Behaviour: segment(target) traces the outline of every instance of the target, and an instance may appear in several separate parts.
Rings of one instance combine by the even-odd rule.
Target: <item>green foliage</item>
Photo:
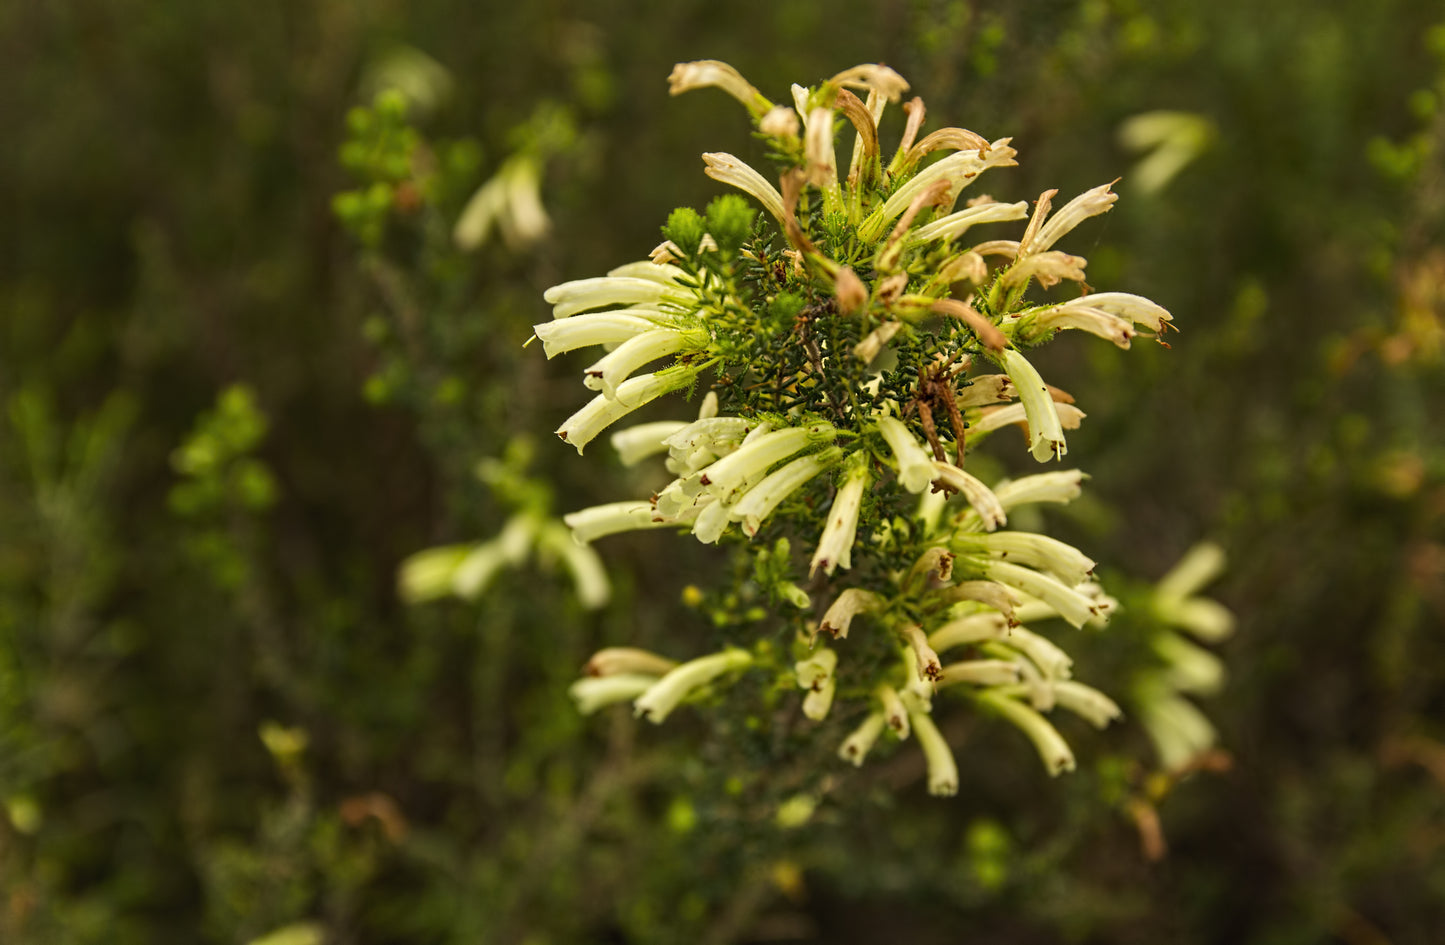
[[[697,254],[707,225],[702,217],[692,208],[676,208],[669,216],[667,222],[662,229],[663,236],[676,244],[688,258]]]
[[[1437,3],[1182,2],[782,4],[742,16],[733,8],[389,4],[151,4],[142,16],[107,4],[9,4],[0,15],[8,146],[0,159],[0,781],[0,942],[22,944],[288,941],[552,943],[799,940],[1024,941],[1432,942],[1445,922],[1441,846],[1442,517],[1439,88],[1445,33]],[[1012,133],[1027,161],[992,196],[1017,201],[1123,176],[1119,209],[1081,237],[1092,285],[1133,287],[1171,308],[1184,330],[1163,349],[1055,351],[1039,366],[1090,410],[1069,446],[1090,459],[1094,499],[1047,515],[1056,533],[1143,578],[1159,577],[1201,535],[1223,544],[1232,563],[1216,592],[1242,620],[1219,654],[1232,670],[1224,691],[1199,700],[1234,765],[1162,781],[1132,712],[1118,737],[1067,728],[1088,763],[1067,783],[1019,777],[1014,765],[969,765],[951,802],[926,799],[918,756],[900,750],[858,779],[805,783],[840,768],[829,747],[780,723],[801,695],[740,681],[715,739],[638,727],[625,711],[581,721],[564,693],[592,650],[619,642],[705,653],[774,609],[752,566],[658,533],[607,539],[614,604],[585,614],[566,582],[529,568],[496,583],[485,599],[403,608],[394,595],[396,565],[418,549],[496,536],[516,508],[474,474],[523,432],[553,429],[574,405],[578,362],[550,366],[521,345],[549,316],[538,289],[638,257],[677,203],[703,208],[723,190],[699,175],[695,155],[736,130],[737,105],[719,91],[668,103],[658,50],[730,59],[768,92],[858,61],[886,61],[912,80],[930,109],[990,137]],[[513,497],[545,484],[561,513],[665,483],[539,437]],[[1150,196],[1117,137],[1129,119],[1163,111],[1207,121],[1213,138]],[[470,199],[494,179],[509,199],[532,192],[565,229],[512,242],[494,214],[487,241],[462,250],[453,231]],[[1109,575],[1125,602],[1107,638],[1079,634],[1079,656],[1113,686],[1129,681],[1111,659],[1152,654],[1148,583]],[[242,450],[214,423],[234,385],[248,388],[265,433]],[[1010,732],[962,719],[944,736],[982,758],[1023,756]],[[730,264],[733,281],[762,280],[785,246],[747,238]],[[196,475],[167,460],[206,429],[221,460]],[[816,299],[806,287],[776,286],[770,317],[790,326]],[[737,134],[733,145],[748,163],[803,155]],[[799,795],[818,799],[803,827],[779,831],[777,812]],[[856,263],[847,224],[823,214],[815,228]],[[1139,842],[1152,810],[1168,859],[1151,863]],[[234,481],[247,462],[267,470],[271,496]],[[217,582],[207,560],[243,561],[244,581]],[[378,115],[378,91],[402,89],[405,113]],[[170,494],[207,494],[178,515]],[[196,557],[205,531],[227,550]],[[347,125],[357,102],[371,124]]]
[[[731,260],[751,234],[757,212],[743,197],[729,193],[710,202],[706,209],[706,224],[709,232],[713,237],[724,261]]]

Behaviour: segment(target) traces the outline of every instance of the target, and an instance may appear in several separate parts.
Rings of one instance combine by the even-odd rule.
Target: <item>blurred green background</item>
[[[1445,19],[1437,2],[941,0],[751,4],[273,0],[7,0],[0,16],[0,896],[0,943],[253,943],[1049,942],[1432,943],[1445,926]],[[575,360],[522,349],[548,286],[644,257],[671,207],[701,206],[721,189],[700,173],[703,150],[762,159],[737,103],[714,91],[669,100],[665,78],[676,60],[726,59],[774,100],[858,62],[886,61],[926,100],[931,122],[1014,138],[1021,164],[987,183],[1000,200],[1074,193],[1122,175],[1115,212],[1074,235],[1095,287],[1143,293],[1170,308],[1182,333],[1129,352],[1069,338],[1043,364],[1091,415],[1071,441],[1093,495],[1057,527],[1102,562],[1126,603],[1203,537],[1224,545],[1231,570],[1211,592],[1239,615],[1226,689],[1201,703],[1227,752],[1188,780],[1160,779],[1137,725],[1077,738],[1080,772],[1050,781],[1021,740],[986,725],[952,731],[964,783],[955,799],[929,799],[907,751],[842,782],[803,827],[780,828],[774,814],[812,770],[832,765],[831,742],[770,743],[721,708],[642,728],[623,709],[579,719],[565,690],[593,648],[627,641],[686,657],[715,649],[719,632],[681,600],[685,586],[727,583],[725,557],[663,534],[611,539],[601,547],[615,585],[610,606],[585,612],[564,576],[529,562],[474,600],[405,607],[394,589],[397,563],[424,546],[487,539],[519,508],[559,513],[635,493],[636,485],[604,449],[581,460],[549,432],[581,402]],[[499,180],[493,232],[463,251],[451,229],[473,192]],[[1105,634],[1091,650],[1102,689],[1126,671]],[[387,87],[407,93],[405,115],[369,107]],[[1152,859],[1141,844],[1157,827],[1169,850]],[[537,231],[530,178],[553,227]]]

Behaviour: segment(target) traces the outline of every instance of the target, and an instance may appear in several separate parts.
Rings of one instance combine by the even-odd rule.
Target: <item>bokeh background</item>
[[[750,4],[283,0],[9,0],[0,7],[0,943],[487,943],[850,942],[1433,943],[1445,935],[1445,16],[1434,0],[1215,0],[906,0]],[[610,605],[589,612],[557,569],[528,561],[472,601],[402,604],[396,567],[419,548],[491,537],[519,510],[563,512],[637,490],[606,449],[581,460],[549,432],[580,403],[579,363],[522,349],[548,286],[643,257],[670,209],[716,196],[697,155],[715,149],[761,159],[738,105],[717,91],[668,99],[665,79],[674,61],[727,59],[774,100],[858,62],[888,62],[926,99],[931,121],[1014,138],[1022,166],[988,181],[1000,200],[1067,195],[1121,176],[1117,209],[1075,233],[1095,287],[1141,292],[1171,308],[1181,333],[1128,352],[1074,338],[1051,348],[1045,367],[1091,414],[1069,451],[1092,476],[1091,497],[1057,526],[1102,562],[1126,604],[1201,538],[1224,546],[1230,571],[1210,592],[1239,615],[1238,634],[1219,648],[1230,682],[1199,705],[1220,730],[1220,752],[1189,778],[1161,776],[1136,725],[1076,739],[1080,771],[1051,781],[1019,738],[986,725],[952,731],[964,782],[957,798],[930,799],[907,751],[842,783],[802,826],[779,824],[778,805],[830,756],[830,745],[771,744],[727,702],[654,728],[616,710],[581,719],[565,689],[595,647],[632,641],[686,657],[715,649],[717,630],[682,595],[730,581],[726,555],[657,533],[602,543],[614,587]],[[499,197],[480,245],[457,246],[451,227],[486,181]],[[1127,669],[1105,634],[1091,650],[1103,688]],[[406,93],[405,117],[370,107],[387,87]],[[529,180],[553,224],[540,230]]]

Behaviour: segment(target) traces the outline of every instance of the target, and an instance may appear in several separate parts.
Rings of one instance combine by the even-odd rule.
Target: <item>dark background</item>
[[[0,943],[315,943],[872,942],[1429,943],[1445,929],[1445,367],[1445,21],[1436,2],[934,2],[733,4],[11,0],[0,7],[0,839]],[[676,60],[729,60],[775,102],[856,62],[887,61],[926,99],[931,122],[1014,138],[1021,165],[988,181],[1000,200],[1073,193],[1122,175],[1118,208],[1077,232],[1093,286],[1150,295],[1176,316],[1170,350],[1065,339],[1041,363],[1091,414],[1069,451],[1093,477],[1090,500],[1060,523],[1127,593],[1206,537],[1225,546],[1231,569],[1211,592],[1239,615],[1226,689],[1203,704],[1233,765],[1155,790],[1146,740],[1131,726],[1077,741],[1079,772],[1050,781],[1020,739],[985,728],[952,733],[964,784],[956,799],[930,799],[905,752],[848,780],[802,829],[779,830],[771,816],[802,770],[835,763],[827,744],[764,757],[724,706],[641,729],[620,710],[581,720],[564,692],[592,648],[627,642],[692,656],[715,649],[716,631],[678,601],[683,586],[727,583],[724,557],[663,534],[601,544],[616,586],[612,606],[585,614],[559,575],[527,565],[477,600],[405,608],[394,591],[397,563],[420,547],[486,538],[528,502],[563,512],[636,491],[604,449],[581,460],[548,432],[582,402],[576,362],[521,349],[549,286],[643,257],[671,207],[702,205],[720,190],[700,173],[703,150],[761,158],[738,105],[715,90],[669,100],[665,78]],[[405,48],[431,57],[437,104],[409,112],[419,156],[382,195],[374,241],[333,214],[333,195],[376,181],[339,160],[351,107],[369,104]],[[446,237],[465,198],[515,154],[538,162],[553,230],[539,242],[456,251]],[[1157,193],[1135,186],[1119,127],[1154,109],[1190,112],[1210,131],[1206,145]],[[1169,855],[1148,861],[1121,789],[1156,801]],[[515,475],[478,482],[476,461],[506,456]],[[1118,672],[1102,639],[1097,679]]]

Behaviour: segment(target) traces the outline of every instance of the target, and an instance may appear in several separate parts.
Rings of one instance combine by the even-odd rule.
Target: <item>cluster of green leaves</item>
[[[199,560],[204,560],[214,580],[222,587],[236,587],[245,580],[248,559],[229,534],[237,516],[266,512],[277,500],[277,485],[273,474],[263,461],[253,455],[266,435],[267,421],[256,405],[254,392],[239,384],[222,392],[215,408],[199,417],[192,432],[172,455],[172,466],[182,478],[169,492],[169,506],[176,515],[192,523],[194,530],[187,535],[188,549]]]
[[[1336,4],[1108,0],[1048,5],[912,0],[902,4],[781,4],[743,18],[728,6],[499,5],[485,10],[368,1],[356,4],[155,4],[136,17],[105,4],[11,4],[0,17],[1,100],[13,146],[0,151],[0,400],[0,916],[6,944],[295,941],[544,943],[798,940],[1028,941],[1430,942],[1445,922],[1439,823],[1442,509],[1439,362],[1386,363],[1373,342],[1400,333],[1402,274],[1424,269],[1441,236],[1437,167],[1411,139],[1439,131],[1420,91],[1437,88],[1439,5],[1415,0]],[[1089,251],[1091,282],[1131,286],[1171,307],[1184,329],[1169,357],[1083,345],[1048,364],[1091,409],[1076,444],[1103,499],[1072,505],[1054,524],[1102,559],[1154,576],[1200,534],[1212,534],[1232,555],[1222,597],[1246,620],[1225,653],[1235,680],[1213,703],[1235,770],[1178,784],[1159,809],[1170,860],[1151,866],[1121,805],[1154,795],[1148,776],[1119,759],[1055,782],[976,764],[951,804],[929,804],[903,756],[826,797],[804,829],[780,830],[774,815],[806,775],[835,762],[800,742],[771,743],[741,714],[705,743],[639,731],[624,714],[584,727],[562,693],[589,651],[628,638],[659,650],[705,652],[725,633],[675,611],[676,588],[727,566],[658,535],[613,539],[617,609],[590,619],[528,578],[503,583],[481,604],[401,610],[391,594],[395,563],[421,546],[488,535],[504,514],[473,472],[519,431],[546,428],[576,400],[575,364],[547,373],[518,349],[544,311],[538,288],[633,259],[678,197],[704,207],[716,192],[687,156],[737,125],[737,104],[720,94],[669,109],[660,77],[690,49],[735,61],[762,89],[880,59],[907,75],[934,113],[1030,143],[1009,197],[1091,185],[1120,171],[1119,121],[1147,109],[1182,109],[1212,121],[1217,138],[1154,197],[1129,190]],[[452,71],[451,101],[406,119],[420,142],[463,141],[447,186],[407,211],[411,178],[391,180],[380,241],[331,223],[326,198],[380,181],[335,166],[373,56],[402,36]],[[183,537],[221,518],[169,515],[166,497],[186,481],[166,461],[240,378],[270,419],[260,455],[280,487],[270,508],[245,511],[249,589],[218,588]],[[539,101],[573,113],[575,134],[546,172],[547,211],[568,222],[567,250],[456,252],[447,231],[465,200],[530,128]],[[620,468],[576,470],[563,444],[538,443],[536,462],[567,510],[623,494]],[[983,726],[945,733],[983,758],[1013,754],[1012,734]],[[1379,136],[1410,152],[1375,174],[1368,142]],[[300,751],[263,736],[267,721],[308,736]],[[1101,643],[1133,640],[1126,609]],[[449,165],[413,152],[408,174]]]

